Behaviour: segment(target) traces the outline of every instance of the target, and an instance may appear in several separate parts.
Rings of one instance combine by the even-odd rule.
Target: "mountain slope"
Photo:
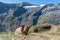
[[[15,29],[21,25],[31,25],[29,26],[35,25],[41,23],[49,23],[53,24],[58,25],[60,24],[60,4],[45,4],[37,5],[24,2],[23,3],[13,4],[8,4],[0,2],[0,26],[1,30],[0,31],[15,31]]]

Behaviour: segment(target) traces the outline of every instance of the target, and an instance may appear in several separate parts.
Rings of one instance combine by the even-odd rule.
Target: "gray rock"
[[[3,30],[8,31],[6,30],[11,31],[13,31],[14,32],[16,28],[17,28],[21,25],[31,25],[29,26],[35,25],[41,23],[49,23],[53,24],[58,25],[60,24],[60,5],[58,3],[57,5],[53,4],[47,4],[43,5],[45,4],[39,5],[37,5],[24,2],[23,3],[13,4],[8,4],[0,2],[0,25],[3,25],[1,26],[0,27],[5,27],[1,30]],[[2,28],[0,28],[0,29],[1,29]]]

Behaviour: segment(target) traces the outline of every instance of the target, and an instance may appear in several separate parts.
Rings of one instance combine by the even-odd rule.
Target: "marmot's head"
[[[24,31],[23,31],[25,35],[27,35],[29,30],[30,26],[25,26],[24,29]]]
[[[21,32],[23,33],[25,25],[21,25],[20,28],[21,26]]]

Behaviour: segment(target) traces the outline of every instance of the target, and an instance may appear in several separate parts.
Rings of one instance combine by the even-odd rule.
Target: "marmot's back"
[[[15,34],[22,34],[24,29],[24,26],[21,26],[15,30]]]

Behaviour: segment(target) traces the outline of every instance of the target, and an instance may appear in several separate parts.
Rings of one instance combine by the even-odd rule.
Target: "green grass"
[[[36,26],[32,26],[29,30],[28,34],[29,32],[29,34],[34,32],[34,30],[38,27]]]
[[[27,36],[31,36],[29,37],[34,36],[32,37],[37,36],[39,36],[43,38],[46,37],[46,38],[53,39],[54,37],[54,39],[58,39],[60,36],[58,33],[49,33],[45,32],[47,33],[31,33],[28,35]],[[3,40],[11,40],[15,38],[15,39],[18,38],[25,36],[26,36],[26,35],[20,35],[22,34],[18,35],[13,34],[15,33],[7,32],[8,33],[4,32],[2,33],[0,33],[0,40],[2,39]],[[55,38],[55,37],[56,37],[57,38]]]
[[[5,40],[12,40],[10,39],[14,38],[22,37],[22,35],[15,35],[14,33],[10,32],[4,32],[0,33],[0,39]]]
[[[59,34],[60,30],[60,27],[57,28],[57,32],[53,33],[43,32],[34,33],[33,31],[38,27],[36,26],[32,26],[29,30],[28,34],[29,33],[27,36],[29,37],[30,35],[30,37],[35,36],[39,36],[43,38],[44,37],[49,38],[51,40],[60,40],[60,32]],[[14,39],[15,40],[16,38],[20,38],[26,36],[26,35],[21,34],[17,35],[12,32],[3,32],[1,33],[0,34],[0,40],[2,39],[3,40],[10,40]],[[40,26],[46,26],[48,24],[40,24]]]
[[[57,30],[57,32],[60,32],[60,27],[58,27]]]

